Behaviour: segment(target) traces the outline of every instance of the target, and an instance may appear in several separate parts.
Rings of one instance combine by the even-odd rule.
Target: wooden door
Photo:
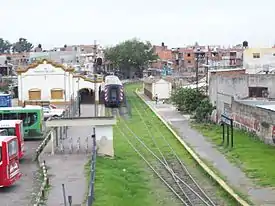
[[[41,90],[39,89],[33,89],[29,90],[29,100],[41,100]]]

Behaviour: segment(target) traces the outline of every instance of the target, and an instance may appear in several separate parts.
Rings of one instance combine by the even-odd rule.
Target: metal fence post
[[[66,185],[62,184],[62,189],[64,201],[64,206],[67,206],[66,195],[65,190],[65,186]]]
[[[69,206],[72,206],[72,196],[68,196],[68,198]]]
[[[96,159],[96,135],[95,126],[93,129],[93,133],[91,137],[92,137],[93,143],[92,153],[91,162],[91,172],[90,189],[90,194],[88,198],[88,206],[91,206],[95,198],[94,197],[94,189],[95,175]]]

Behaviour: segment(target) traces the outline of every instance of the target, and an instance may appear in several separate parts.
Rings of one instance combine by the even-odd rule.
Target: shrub
[[[199,105],[196,109],[195,113],[194,118],[197,122],[203,122],[208,121],[210,116],[212,112],[215,108],[212,105],[208,98],[206,98],[202,100]]]
[[[202,91],[194,89],[188,88],[178,88],[173,91],[171,95],[171,99],[172,103],[176,106],[178,110],[184,112],[188,113],[192,113],[196,110],[200,103],[205,97],[205,96]]]

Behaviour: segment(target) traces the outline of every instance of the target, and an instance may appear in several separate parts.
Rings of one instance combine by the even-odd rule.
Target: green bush
[[[209,120],[209,118],[211,114],[214,109],[214,108],[208,98],[206,98],[202,100],[199,105],[196,109],[195,113],[194,118],[197,122],[203,122]]]
[[[178,110],[184,112],[192,114],[196,109],[199,105],[201,101],[202,100],[206,97],[205,96],[202,91],[194,89],[188,88],[179,88],[175,90],[174,90],[171,95],[171,99],[172,103],[176,106]]]
[[[171,102],[176,106],[178,110],[186,113],[193,114],[195,119],[200,122],[207,120],[208,120],[214,108],[206,95],[200,90],[189,88],[178,88],[173,91],[171,95]]]

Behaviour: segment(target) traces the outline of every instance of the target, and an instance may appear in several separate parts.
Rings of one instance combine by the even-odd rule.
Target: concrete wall
[[[273,134],[275,130],[275,112],[257,107],[249,105],[244,104],[237,101],[233,101],[232,104],[232,112],[231,116],[234,120],[234,126],[252,132],[256,134],[266,143],[270,144],[274,144],[275,142],[275,135]]]
[[[215,102],[218,102],[218,94],[222,94],[227,95],[234,97],[236,98],[234,99],[240,99],[245,98],[249,96],[249,91],[248,87],[268,87],[269,95],[270,98],[275,98],[275,90],[273,89],[275,85],[275,75],[271,74],[265,75],[267,74],[256,75],[258,74],[243,74],[245,75],[233,76],[226,77],[219,75],[211,76],[209,82],[209,96],[211,101],[215,106]]]
[[[213,105],[217,105],[218,106],[219,101],[221,101],[222,96],[238,96],[241,98],[248,97],[248,80],[247,75],[243,75],[236,77],[226,77],[218,75],[219,76],[215,75],[210,77],[209,84],[209,98]]]
[[[221,114],[226,113],[225,109],[225,105],[232,107],[232,99],[237,99],[235,100],[247,98],[249,95],[249,87],[268,87],[269,95],[270,98],[275,98],[275,90],[273,89],[275,85],[275,75],[268,74],[268,75],[264,74],[258,75],[260,74],[243,74],[245,75],[232,76],[228,76],[214,75],[210,77],[209,84],[209,97],[211,102],[216,108],[212,115],[212,120],[216,122],[220,121]]]

